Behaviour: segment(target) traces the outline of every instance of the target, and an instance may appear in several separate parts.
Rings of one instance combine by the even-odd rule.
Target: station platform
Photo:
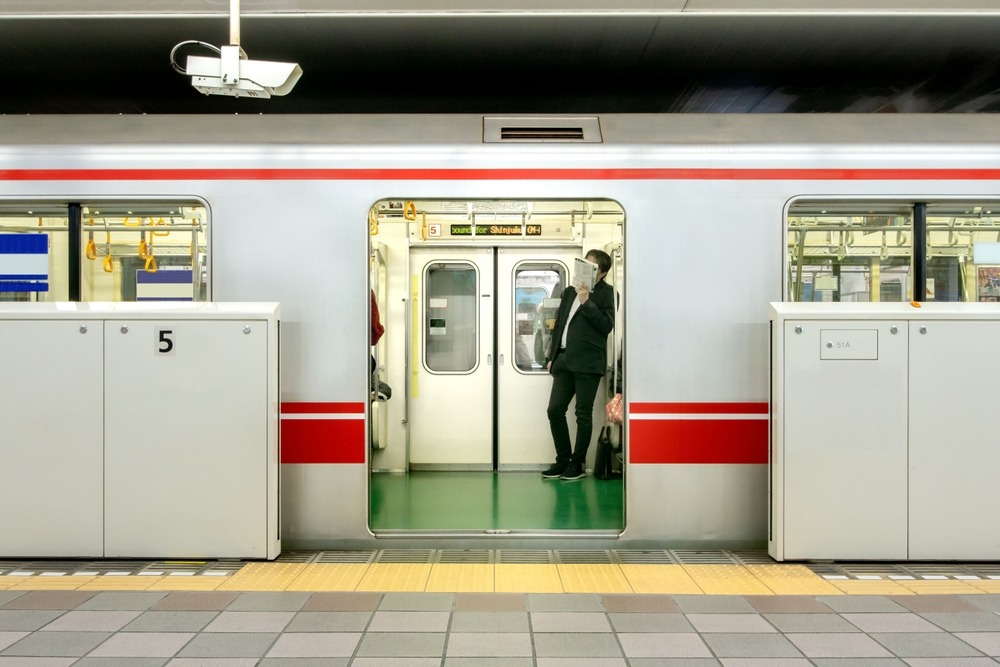
[[[288,552],[273,562],[211,561],[0,561],[0,665],[68,666],[105,665],[302,666],[591,667],[675,665],[777,666],[828,665],[976,666],[1000,664],[1000,563],[774,563],[764,551],[613,551],[413,550]]]

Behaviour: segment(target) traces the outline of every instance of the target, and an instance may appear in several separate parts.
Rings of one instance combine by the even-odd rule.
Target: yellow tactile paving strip
[[[683,567],[705,594],[754,595],[767,595],[775,593],[756,577],[745,566],[724,565],[712,564],[714,565],[687,565]]]
[[[837,588],[802,565],[747,565],[747,570],[777,595],[834,595],[842,593]]]
[[[687,594],[703,594],[704,592],[691,577],[682,565],[670,564],[624,564],[619,567],[635,592],[678,595]]]
[[[358,563],[318,563],[256,562],[243,564],[237,571],[211,576],[160,576],[66,575],[0,576],[0,590],[107,590],[140,591],[147,590],[306,591],[574,593],[618,593],[694,595],[900,595],[1000,593],[1000,579],[949,579],[945,580],[824,578],[801,564],[542,564]]]
[[[494,591],[509,593],[515,592],[530,593],[560,593],[564,592],[558,573],[557,565],[552,564],[496,564],[494,568]]]

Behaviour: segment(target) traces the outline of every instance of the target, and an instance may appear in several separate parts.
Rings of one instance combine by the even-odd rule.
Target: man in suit
[[[571,286],[563,292],[546,361],[553,380],[547,412],[556,453],[556,462],[541,474],[546,479],[578,480],[585,477],[585,461],[592,434],[592,414],[594,402],[600,381],[607,369],[607,339],[615,325],[615,302],[614,289],[603,280],[611,267],[611,258],[606,252],[595,249],[587,253],[586,258],[598,265],[596,282],[592,290],[583,285]],[[575,394],[576,400],[575,416],[577,426],[575,448],[571,445],[566,414],[568,406]]]

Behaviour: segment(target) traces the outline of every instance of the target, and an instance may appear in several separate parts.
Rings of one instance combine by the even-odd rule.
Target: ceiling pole
[[[239,0],[230,0],[230,45],[239,45],[241,37],[240,32],[240,4]]]

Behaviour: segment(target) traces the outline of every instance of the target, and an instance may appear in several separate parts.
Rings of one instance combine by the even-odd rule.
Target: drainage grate
[[[897,565],[886,563],[844,563],[840,565],[841,570],[853,579],[866,580],[890,579],[894,578],[909,577],[913,577]]]
[[[28,561],[30,562],[10,563],[4,563],[0,564],[0,571],[17,572],[33,572],[36,574],[48,573],[57,574],[68,574],[77,571],[82,564],[78,561]]]
[[[895,563],[875,562],[867,563],[849,562],[845,563],[829,562],[804,563],[812,572],[826,579],[881,580],[965,580],[989,578],[989,574],[973,565],[966,565],[954,563]],[[986,566],[996,568],[1000,574],[1000,564]]]
[[[552,564],[554,561],[552,556],[552,552],[541,550],[501,550],[497,552],[497,562],[505,564]]]
[[[217,561],[211,561],[206,563],[204,568],[201,573],[206,574],[211,573],[216,576],[224,573],[231,574],[238,572],[246,563],[240,560],[219,560]]]
[[[95,561],[81,564],[76,573],[90,572],[99,575],[130,575],[137,574],[141,571],[146,568],[149,563],[144,561]]]
[[[399,549],[397,550],[388,549],[380,551],[376,557],[375,563],[431,563],[434,550],[416,550],[418,549],[406,550]]]
[[[816,575],[826,579],[846,579],[850,577],[840,568],[831,562],[808,562],[802,564]]]
[[[985,579],[1000,579],[1000,563],[974,563],[968,565],[967,568],[970,573],[978,575]]]
[[[313,561],[317,555],[316,552],[296,551],[289,552],[282,552],[275,560],[275,562],[288,563],[309,563]]]
[[[487,564],[492,563],[492,554],[490,550],[442,550],[438,552],[436,562],[458,564],[464,563],[481,564]]]
[[[188,575],[193,576],[205,570],[210,564],[205,561],[156,561],[148,564],[139,574],[144,574],[147,576],[151,576],[155,574],[169,575]]]
[[[612,562],[610,551],[596,550],[585,550],[563,551],[555,551],[556,563],[567,564],[611,564]]]
[[[671,554],[676,558],[679,563],[687,565],[690,564],[738,564],[735,558],[732,557],[729,552],[720,550],[671,550]]]
[[[630,550],[618,550],[613,553],[619,563],[626,564],[677,564],[677,562],[667,551],[659,550],[644,551],[638,550],[634,551]]]
[[[770,557],[767,551],[755,551],[748,550],[744,551],[733,551],[729,553],[740,563],[746,565],[761,565],[776,564],[776,561]]]
[[[324,551],[319,553],[314,562],[319,563],[370,563],[374,561],[377,552],[373,550],[371,551]]]

